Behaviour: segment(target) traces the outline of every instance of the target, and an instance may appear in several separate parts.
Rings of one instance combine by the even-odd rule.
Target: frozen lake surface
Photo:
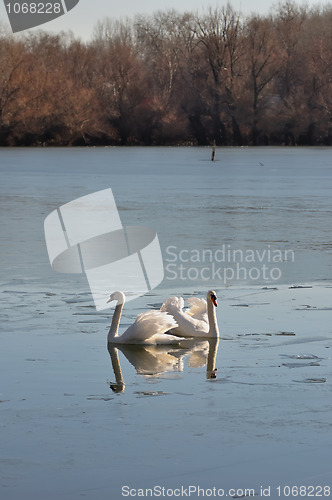
[[[176,496],[178,489],[191,487],[190,498],[198,498],[215,490],[226,497],[291,498],[288,488],[304,486],[301,497],[330,497],[331,478],[331,439],[332,255],[332,165],[330,148],[217,148],[216,161],[211,163],[209,148],[89,148],[85,149],[0,149],[1,193],[1,264],[0,287],[1,315],[0,458],[1,500],[78,499],[100,500],[124,498],[130,487],[137,496],[147,488],[164,487],[164,496]],[[123,225],[151,226],[157,231],[164,258],[165,277],[161,285],[148,294],[125,305],[120,331],[145,309],[156,308],[170,295],[205,296],[208,289],[215,288],[219,299],[217,314],[222,336],[218,345],[205,341],[187,342],[180,348],[158,347],[107,349],[106,340],[112,310],[96,313],[85,275],[59,274],[50,267],[43,232],[44,217],[64,203],[108,187],[112,189]],[[216,379],[209,378],[211,365],[218,369]]]

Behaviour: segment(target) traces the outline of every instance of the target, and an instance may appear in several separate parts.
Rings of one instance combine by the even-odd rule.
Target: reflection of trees
[[[198,339],[193,340],[189,339],[182,342],[182,346],[150,345],[152,346],[134,345],[120,345],[116,347],[112,344],[108,344],[108,349],[110,356],[115,379],[115,383],[110,384],[111,389],[115,392],[123,392],[125,388],[125,384],[121,368],[119,356],[119,351],[135,369],[138,374],[148,378],[159,377],[165,374],[183,373],[184,359],[187,358],[188,366],[198,368],[206,365],[207,371],[207,379],[216,378],[216,369],[215,365],[219,343],[219,339],[200,340]]]
[[[0,29],[0,145],[57,144],[140,144],[192,142],[199,144],[302,144],[331,144],[332,88],[332,6],[309,9],[298,5],[291,0],[278,4],[268,16],[241,17],[230,5],[222,8],[210,9],[199,15],[192,13],[181,14],[173,10],[159,12],[150,16],[138,16],[134,21],[116,22],[106,19],[97,24],[92,41],[85,44],[68,35],[56,36],[41,32],[15,37]]]

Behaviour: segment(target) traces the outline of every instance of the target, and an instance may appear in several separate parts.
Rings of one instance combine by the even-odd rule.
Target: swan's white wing
[[[167,299],[162,305],[160,310],[168,313],[174,315],[174,313],[182,312],[184,307],[184,301],[182,297],[175,297],[175,296]]]
[[[187,337],[200,336],[209,330],[209,326],[208,322],[203,321],[192,316],[183,311],[184,302],[182,297],[171,297],[164,302],[161,308],[161,311],[164,311],[172,315],[178,325],[178,327],[172,330],[173,334]]]
[[[169,337],[164,333],[173,328],[177,327],[177,324],[173,317],[165,312],[154,310],[150,310],[138,315],[135,321],[119,338],[123,342],[127,342],[131,341],[138,342],[144,342],[150,339],[157,334],[165,335],[165,343],[169,343]]]
[[[195,319],[208,323],[207,307],[207,303],[205,299],[195,297],[191,297],[187,299],[187,303],[189,304],[190,308],[186,310],[187,315],[188,314]]]

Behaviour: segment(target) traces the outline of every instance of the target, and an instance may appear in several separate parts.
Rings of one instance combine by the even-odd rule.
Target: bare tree
[[[318,136],[321,142],[325,142],[324,135],[327,133],[326,141],[331,141],[332,133],[332,39],[331,35],[332,31],[332,7],[327,6],[322,9],[318,8],[314,9],[309,15],[304,28],[301,42],[303,73],[302,77],[305,101],[306,105],[305,112],[301,117],[302,123],[307,126],[307,130],[302,132],[303,137],[302,142],[314,144]]]
[[[137,115],[138,110],[144,108],[144,103],[148,96],[148,88],[146,82],[146,69],[138,50],[133,30],[131,24],[117,21],[106,20],[104,25],[99,25],[97,37],[94,41],[94,45],[98,52],[98,57],[95,63],[95,85],[98,90],[98,94],[105,116],[110,124],[118,131],[120,144],[124,144],[133,140],[138,131]]]
[[[303,63],[300,42],[307,17],[308,9],[306,5],[299,6],[292,0],[287,0],[283,3],[279,3],[273,17],[277,35],[280,59],[280,69],[278,81],[279,91],[283,104],[284,138],[285,142],[293,144],[296,143],[296,137],[298,129],[298,122],[297,117],[302,113],[303,104],[305,101],[303,93],[303,76],[302,67]]]
[[[246,56],[243,62],[243,72],[246,77],[246,84],[243,91],[249,105],[249,114],[251,118],[251,138],[250,142],[254,145],[258,145],[260,131],[259,128],[259,121],[264,111],[269,109],[274,97],[274,87],[273,82],[279,73],[279,56],[276,43],[276,38],[274,28],[271,22],[268,18],[262,18],[255,16],[247,20],[245,30],[245,38]]]
[[[97,24],[92,42],[82,43],[70,33],[54,35],[39,31],[14,37],[0,25],[0,145],[16,145],[153,144],[243,144],[332,144],[332,5],[309,9],[290,0],[278,4],[269,16],[252,16],[244,19],[229,5],[222,8],[209,9],[201,14],[189,12],[180,14],[174,10],[160,11],[150,16],[139,16],[133,21],[113,21],[107,18]]]
[[[226,8],[209,9],[208,13],[201,18],[197,15],[196,26],[196,33],[203,51],[203,57],[207,60],[210,72],[210,76],[207,82],[209,86],[210,100],[209,106],[213,124],[214,141],[218,144],[228,144],[225,122],[230,117],[234,136],[235,136],[237,141],[241,141],[241,135],[237,117],[237,96],[235,90],[235,84],[238,74],[238,62],[242,55],[241,36],[242,27],[239,16],[228,3]]]

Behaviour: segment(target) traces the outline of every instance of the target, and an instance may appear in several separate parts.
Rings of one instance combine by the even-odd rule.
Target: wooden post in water
[[[215,159],[215,154],[216,144],[215,140],[214,140],[212,148],[212,154],[211,161],[214,161]]]

